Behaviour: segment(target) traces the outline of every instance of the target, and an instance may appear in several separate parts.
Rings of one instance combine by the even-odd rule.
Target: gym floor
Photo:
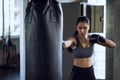
[[[20,80],[20,73],[19,69],[17,69],[13,67],[0,66],[0,80]]]

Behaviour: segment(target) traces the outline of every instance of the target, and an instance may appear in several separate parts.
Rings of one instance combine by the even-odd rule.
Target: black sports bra
[[[74,50],[72,52],[75,58],[88,58],[92,56],[93,54],[93,49],[94,45],[91,41],[90,43],[90,47],[86,48],[83,48],[82,44],[80,42],[77,37],[75,37],[77,42],[77,48]]]

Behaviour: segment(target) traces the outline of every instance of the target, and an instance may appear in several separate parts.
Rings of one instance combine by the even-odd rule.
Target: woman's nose
[[[81,29],[81,32],[84,32],[84,29]]]

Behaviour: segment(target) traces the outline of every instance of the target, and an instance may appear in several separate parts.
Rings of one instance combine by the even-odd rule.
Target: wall
[[[119,63],[120,59],[120,36],[119,38],[120,32],[120,28],[119,24],[120,18],[120,9],[119,11],[120,5],[120,1],[118,0],[107,0],[107,4],[106,9],[107,7],[106,11],[107,9],[106,14],[106,18],[107,22],[106,20],[107,28],[107,34],[106,32],[107,37],[111,39],[116,42],[117,46],[115,49],[113,49],[107,48],[106,56],[107,60],[106,58],[107,63],[106,66],[107,66],[106,75],[107,79],[105,80],[120,80],[120,61]]]
[[[64,23],[63,30],[63,39],[65,40],[72,35],[73,35],[74,32],[76,27],[75,28],[75,23],[77,18],[80,14],[79,10],[80,12],[80,7],[79,3],[69,3],[65,4],[66,3],[62,4],[63,10],[63,19],[64,17],[63,25]],[[72,64],[73,56],[67,52],[66,48],[64,51],[63,49],[63,80],[70,80],[69,77],[70,79],[70,74],[72,66]]]

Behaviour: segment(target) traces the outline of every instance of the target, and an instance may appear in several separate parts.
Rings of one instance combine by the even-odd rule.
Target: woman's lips
[[[83,33],[80,35],[85,36],[85,34]]]

